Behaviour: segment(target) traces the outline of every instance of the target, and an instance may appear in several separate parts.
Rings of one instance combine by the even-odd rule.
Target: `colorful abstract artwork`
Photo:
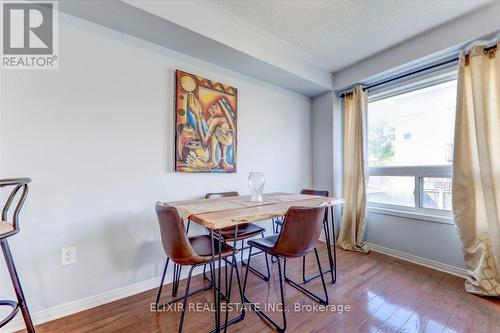
[[[198,76],[177,70],[176,75],[176,168],[176,172],[185,172],[196,173],[200,172],[231,173],[236,172],[237,145],[237,89],[233,87]]]

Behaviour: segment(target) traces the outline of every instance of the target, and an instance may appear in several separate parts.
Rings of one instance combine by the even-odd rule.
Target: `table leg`
[[[227,327],[233,324],[237,323],[241,321],[245,318],[244,297],[239,274],[238,269],[236,257],[237,252],[236,245],[236,239],[233,243],[233,254],[231,258],[231,263],[226,257],[224,260],[226,264],[231,266],[229,278],[229,282],[226,279],[226,284],[229,283],[229,287],[225,297],[226,303],[230,303],[230,299],[232,290],[232,279],[235,271],[238,286],[238,290],[240,295],[242,307],[241,314],[234,318],[228,321],[228,316],[229,314],[226,309],[225,322],[223,326],[222,323],[219,327],[211,331],[210,333],[214,333],[224,329],[224,333],[227,331]],[[238,227],[236,225],[235,232],[235,240],[238,231]],[[218,291],[220,292],[220,288]],[[228,309],[228,307],[225,308]]]
[[[333,247],[333,255],[332,252],[332,247],[330,233],[330,228],[328,220],[328,206],[325,210],[324,228],[325,234],[325,238],[327,250],[329,264],[330,268],[322,272],[324,273],[322,274],[331,273],[332,284],[336,282],[336,259],[335,236],[335,227],[333,206],[331,206],[332,220],[332,229],[334,242]],[[314,279],[320,277],[320,274],[317,274],[311,277],[306,277],[305,272],[305,257],[303,257],[303,283],[307,283]]]
[[[331,273],[332,283],[334,283],[334,273],[332,252],[332,248],[330,234],[330,226],[328,220],[328,207],[326,210],[325,231],[325,235],[327,248],[328,254],[329,267],[330,267],[328,271]],[[332,217],[333,219],[333,214]]]
[[[215,309],[215,332],[220,332],[220,329],[219,314],[220,309],[218,301],[218,296],[220,296],[220,290],[216,284],[215,271],[215,241],[214,230],[210,228],[211,244],[211,253],[212,257],[211,268],[211,274],[213,289]]]
[[[218,280],[217,285],[218,283],[218,299],[217,303],[218,305],[216,311],[218,319],[218,327],[216,328],[216,332],[220,332],[221,320],[221,307],[220,309],[221,301],[221,275],[222,265],[221,267],[222,261],[222,241],[220,238],[218,241],[218,271],[217,276]],[[218,229],[218,235],[221,235],[221,229]]]
[[[336,247],[336,239],[335,220],[335,212],[333,204],[330,208],[331,210],[331,222],[332,226],[333,246],[333,260],[332,275],[332,283],[336,283],[337,273],[336,275],[337,269],[336,271],[337,266]]]
[[[236,225],[235,228],[233,244],[233,255],[231,259],[232,265],[231,263],[230,278],[228,282],[226,274],[226,289],[227,291],[226,296],[226,304],[230,302],[231,293],[232,287],[232,281],[234,268],[233,264],[235,263],[234,257],[235,258],[237,252],[236,248],[238,229],[238,225]],[[226,312],[224,328],[224,332],[227,332],[228,320],[229,313],[227,305],[226,307]],[[226,268],[229,263],[226,259]]]

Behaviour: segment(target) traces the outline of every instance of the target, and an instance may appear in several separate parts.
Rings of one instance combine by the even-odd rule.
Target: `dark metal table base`
[[[331,282],[333,285],[336,281],[337,274],[336,273],[337,260],[336,255],[336,246],[334,240],[333,249],[333,255],[332,252],[332,247],[330,235],[330,227],[328,221],[328,209],[326,213],[324,225],[325,235],[325,239],[327,250],[330,268],[322,272],[324,274],[331,273]],[[303,271],[302,269],[303,277],[303,283],[307,283],[319,277],[321,275],[319,274],[310,277],[306,277],[305,272],[305,267],[306,257],[303,257]],[[330,207],[331,215],[331,221],[332,226],[333,240],[337,239],[336,238],[335,231],[335,216],[334,207],[332,206]]]
[[[221,285],[222,255],[221,257],[222,249],[222,241],[218,241],[218,255],[216,261],[215,250],[215,240],[216,238],[214,229],[210,229],[211,243],[212,266],[211,273],[211,281],[213,281],[213,288],[215,308],[215,329],[209,333],[219,333],[222,329],[226,332],[228,326],[241,321],[245,318],[244,297],[239,274],[236,258],[236,239],[238,230],[238,226],[236,225],[234,233],[233,250],[232,263],[229,263],[231,268],[229,282],[226,281],[226,285],[232,286],[232,280],[233,272],[236,271],[236,274],[242,307],[241,310],[241,314],[235,318],[228,320],[229,313],[226,309],[226,314],[224,324],[221,324],[221,300],[222,296],[221,289]],[[226,292],[225,298],[226,304],[230,302],[231,294],[231,288],[230,286]],[[218,261],[218,269],[216,273],[215,269],[215,265]],[[221,234],[221,230],[218,228],[218,234]]]

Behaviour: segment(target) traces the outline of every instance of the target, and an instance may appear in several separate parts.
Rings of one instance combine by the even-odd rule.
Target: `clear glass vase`
[[[248,180],[248,184],[251,196],[250,202],[251,201],[257,202],[261,202],[263,201],[263,197],[262,197],[265,181],[265,180],[264,176],[262,172],[250,172],[249,175]]]

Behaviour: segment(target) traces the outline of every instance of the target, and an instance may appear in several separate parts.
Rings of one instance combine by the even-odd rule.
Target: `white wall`
[[[1,71],[1,93],[0,168],[2,177],[28,176],[33,178],[31,189],[21,220],[22,232],[11,239],[11,246],[30,308],[34,312],[112,290],[159,276],[165,256],[161,247],[154,207],[154,202],[198,198],[207,192],[233,190],[247,193],[247,176],[250,171],[263,171],[266,178],[265,191],[295,191],[311,185],[311,102],[306,97],[87,22],[61,14],[60,37],[60,66],[58,70],[32,71]],[[182,174],[173,172],[174,141],[173,120],[174,71],[178,68],[235,86],[239,91],[238,126],[238,174]],[[77,265],[60,266],[60,247],[77,245]],[[4,271],[1,277],[0,298],[14,297]]]
[[[331,111],[333,108],[333,93],[330,92],[314,98],[312,102],[312,124],[313,130],[312,135],[313,145],[312,152],[315,157],[312,171],[312,181],[314,189],[322,189],[327,190],[333,193],[333,180],[334,174],[332,166],[334,161],[333,156],[333,132],[330,130],[333,126],[333,114]],[[324,166],[328,166],[325,170]]]
[[[417,36],[390,49],[333,74],[334,90],[340,91],[356,83],[368,80],[375,80],[382,75],[388,75],[434,58],[447,54],[473,40],[496,34],[500,29],[500,2],[488,6]],[[464,267],[463,258],[454,225],[390,216],[369,212],[366,241],[384,247],[460,268]],[[333,102],[326,104],[315,98],[313,104],[313,147],[322,147],[324,138],[333,138],[333,164],[326,164],[322,149],[313,149],[314,187],[332,187],[341,189],[342,177],[342,116],[340,99],[333,93]],[[323,119],[327,113],[333,114],[333,126],[329,127],[315,119]],[[330,178],[334,169],[333,186]]]

